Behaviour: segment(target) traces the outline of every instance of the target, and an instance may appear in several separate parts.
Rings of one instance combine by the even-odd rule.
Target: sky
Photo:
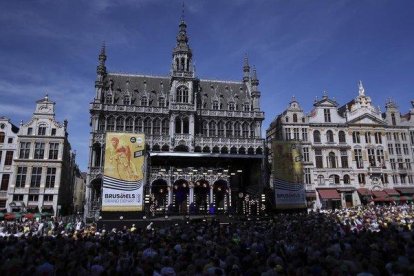
[[[391,98],[396,102],[402,113],[408,112],[414,99],[414,1],[357,0],[351,1],[331,0],[185,0],[184,15],[198,77],[202,79],[241,80],[243,59],[247,53],[251,67],[255,65],[260,83],[261,107],[265,114],[263,125],[263,136],[271,121],[286,108],[292,96],[296,97],[305,112],[309,113],[316,97],[322,97],[324,90],[342,106],[358,95],[357,81],[362,80],[367,95],[371,97],[374,105],[384,110],[386,99]],[[35,101],[48,94],[50,99],[56,102],[56,117],[58,121],[68,120],[69,141],[77,154],[77,162],[83,171],[87,171],[90,126],[89,105],[95,95],[94,86],[98,56],[102,43],[107,43],[107,71],[167,76],[170,70],[172,49],[175,45],[178,26],[182,12],[182,0],[18,0],[0,2],[0,116],[8,116],[15,125],[29,121],[35,108]]]

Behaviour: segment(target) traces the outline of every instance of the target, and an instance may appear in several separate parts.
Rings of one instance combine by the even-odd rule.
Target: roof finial
[[[48,93],[47,92],[44,99],[46,100],[44,101],[48,101]]]
[[[365,92],[361,79],[358,84],[359,92],[359,96],[365,96]]]
[[[184,0],[183,0],[182,4],[182,8],[181,21],[184,21],[185,15],[185,5]]]

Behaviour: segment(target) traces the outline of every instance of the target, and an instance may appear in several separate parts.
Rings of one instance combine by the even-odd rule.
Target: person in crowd
[[[80,223],[76,221],[67,221],[46,219],[22,222],[4,221],[0,222],[0,274],[5,275],[185,275],[414,275],[414,206],[409,204],[397,206],[369,206],[305,213],[276,214],[271,219],[245,221],[235,220],[228,224],[221,224],[216,221],[198,221],[177,225],[173,224],[158,228],[152,224],[148,227],[124,226],[107,231],[105,228],[97,229],[96,225]]]

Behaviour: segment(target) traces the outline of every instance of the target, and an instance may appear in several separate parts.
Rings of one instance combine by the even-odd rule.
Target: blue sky
[[[387,98],[394,98],[403,113],[407,113],[414,98],[414,1],[356,0],[352,1],[246,0],[186,0],[185,18],[199,78],[237,80],[242,79],[242,61],[246,52],[249,57],[250,64],[256,66],[262,94],[262,107],[266,117],[263,127],[263,132],[275,116],[283,111],[294,94],[305,111],[309,112],[316,96],[321,97],[324,89],[342,105],[357,95],[357,81],[362,79],[367,94],[372,97],[373,103],[383,109]],[[69,138],[73,149],[77,151],[77,161],[82,170],[87,170],[89,129],[89,104],[94,96],[94,84],[98,54],[103,40],[107,45],[107,67],[109,71],[147,74],[168,75],[171,62],[171,53],[174,46],[181,12],[181,0],[54,0],[24,1],[0,1],[0,114],[9,117],[17,126],[22,119],[26,123],[34,110],[34,102],[48,93],[50,98],[57,103],[57,119],[62,122],[66,117],[69,121]]]

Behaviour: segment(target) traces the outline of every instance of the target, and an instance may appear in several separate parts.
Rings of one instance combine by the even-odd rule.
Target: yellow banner
[[[143,193],[145,156],[144,152],[145,146],[145,138],[144,134],[119,133],[106,133],[106,140],[103,187],[102,211],[141,211],[143,203]]]

